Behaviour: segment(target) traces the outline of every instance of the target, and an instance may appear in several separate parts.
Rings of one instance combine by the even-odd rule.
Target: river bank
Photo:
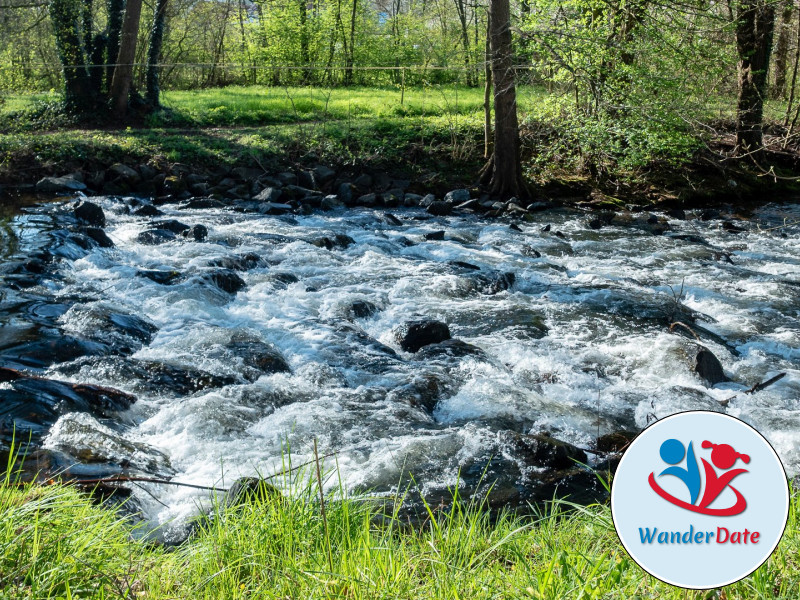
[[[252,499],[227,510],[218,502],[188,541],[173,550],[133,539],[129,522],[111,510],[96,507],[70,487],[54,486],[17,488],[6,483],[0,487],[0,574],[4,598],[76,597],[213,598],[488,598],[505,597],[546,599],[606,597],[673,598],[769,598],[794,600],[800,579],[796,558],[800,545],[797,516],[800,511],[800,495],[793,493],[793,506],[783,540],[766,563],[746,579],[716,591],[689,591],[669,586],[643,573],[622,549],[614,532],[608,507],[595,505],[578,510],[558,502],[540,517],[491,516],[478,504],[442,510],[432,507],[428,521],[412,527],[392,517],[377,519],[369,503],[327,499],[324,517],[311,485],[307,495],[290,502]]]
[[[489,198],[477,183],[478,173],[483,165],[481,131],[468,121],[456,128],[428,119],[412,126],[400,119],[364,119],[342,122],[318,122],[251,127],[159,128],[32,130],[0,135],[0,195],[35,192],[37,183],[46,178],[72,179],[78,182],[43,183],[39,190],[49,193],[126,194],[158,196],[186,194],[215,196],[219,199],[251,199],[265,186],[262,180],[280,173],[294,173],[301,187],[336,195],[342,182],[354,183],[361,176],[355,199],[374,193],[373,199],[361,198],[364,205],[395,207],[397,189],[422,196],[433,194],[440,199],[453,189],[471,189],[473,199],[507,202],[510,198]],[[522,209],[552,206],[576,206],[599,210],[642,210],[710,208],[727,205],[746,210],[763,202],[794,198],[800,190],[795,174],[800,172],[800,160],[794,147],[782,148],[781,137],[767,136],[767,150],[760,164],[734,157],[729,135],[720,135],[714,142],[678,162],[657,162],[633,170],[581,168],[573,164],[543,166],[535,153],[523,158],[530,186],[530,197],[514,199]],[[314,178],[315,168],[333,172],[335,186],[326,178]]]

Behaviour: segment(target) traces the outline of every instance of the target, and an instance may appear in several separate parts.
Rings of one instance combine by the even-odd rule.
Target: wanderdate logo
[[[747,576],[766,560],[780,541],[787,521],[789,505],[788,482],[780,459],[766,439],[746,423],[728,415],[706,411],[690,411],[670,416],[651,425],[636,438],[621,459],[612,484],[612,517],[622,544],[634,560],[646,571],[665,582],[684,588],[705,589],[726,585]]]

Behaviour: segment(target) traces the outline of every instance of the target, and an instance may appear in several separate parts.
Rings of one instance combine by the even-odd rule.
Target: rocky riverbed
[[[776,447],[790,475],[800,471],[800,241],[800,205],[766,205],[743,220],[727,212],[601,213],[509,203],[493,207],[465,190],[426,198],[402,190],[358,201],[337,183],[337,193],[298,192],[278,175],[244,197],[168,194],[155,200],[122,196],[74,198],[27,208],[3,223],[0,302],[0,449],[9,447],[12,438],[30,440],[28,467],[85,479],[120,474],[165,478],[201,485],[226,487],[239,477],[276,472],[290,452],[296,464],[310,458],[314,437],[323,453],[335,453],[344,486],[352,493],[390,493],[408,484],[436,503],[456,484],[465,494],[491,492],[492,506],[515,506],[548,499],[556,492],[587,502],[604,494],[593,473],[581,465],[608,466],[615,449],[654,419],[687,409],[725,411],[756,425]],[[133,489],[136,505],[153,525],[169,523],[165,536],[209,498],[207,492],[155,484]],[[781,378],[760,390],[755,386],[782,374]]]

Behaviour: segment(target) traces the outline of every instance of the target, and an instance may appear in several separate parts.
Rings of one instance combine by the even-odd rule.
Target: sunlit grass
[[[445,511],[427,508],[420,519],[410,524],[393,513],[378,519],[379,505],[366,501],[326,498],[326,519],[322,517],[314,478],[295,483],[293,499],[280,501],[270,497],[225,510],[219,501],[188,542],[170,552],[130,537],[130,525],[113,512],[94,505],[70,487],[0,486],[0,598],[446,598],[675,598],[796,598],[800,577],[798,521],[800,494],[793,493],[792,514],[783,540],[768,562],[747,578],[720,591],[694,592],[672,587],[644,574],[624,552],[613,530],[607,505],[581,508],[558,502],[538,516],[491,515],[478,503],[459,503]]]

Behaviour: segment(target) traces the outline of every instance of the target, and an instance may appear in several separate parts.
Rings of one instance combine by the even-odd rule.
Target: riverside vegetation
[[[0,490],[0,598],[426,598],[521,598],[542,599],[561,598],[794,599],[800,582],[798,511],[800,494],[793,492],[789,521],[781,543],[767,562],[744,580],[717,590],[689,591],[675,588],[644,574],[619,545],[607,505],[579,506],[556,500],[536,516],[523,517],[504,512],[491,517],[479,501],[457,502],[445,509],[425,505],[421,519],[410,523],[397,513],[384,514],[380,503],[351,498],[343,500],[328,496],[322,512],[314,478],[294,478],[292,500],[279,500],[272,493],[254,494],[234,505],[220,497],[206,516],[197,521],[194,536],[177,548],[163,548],[134,538],[129,523],[114,510],[98,507],[73,488],[61,486],[14,485],[8,478]]]

